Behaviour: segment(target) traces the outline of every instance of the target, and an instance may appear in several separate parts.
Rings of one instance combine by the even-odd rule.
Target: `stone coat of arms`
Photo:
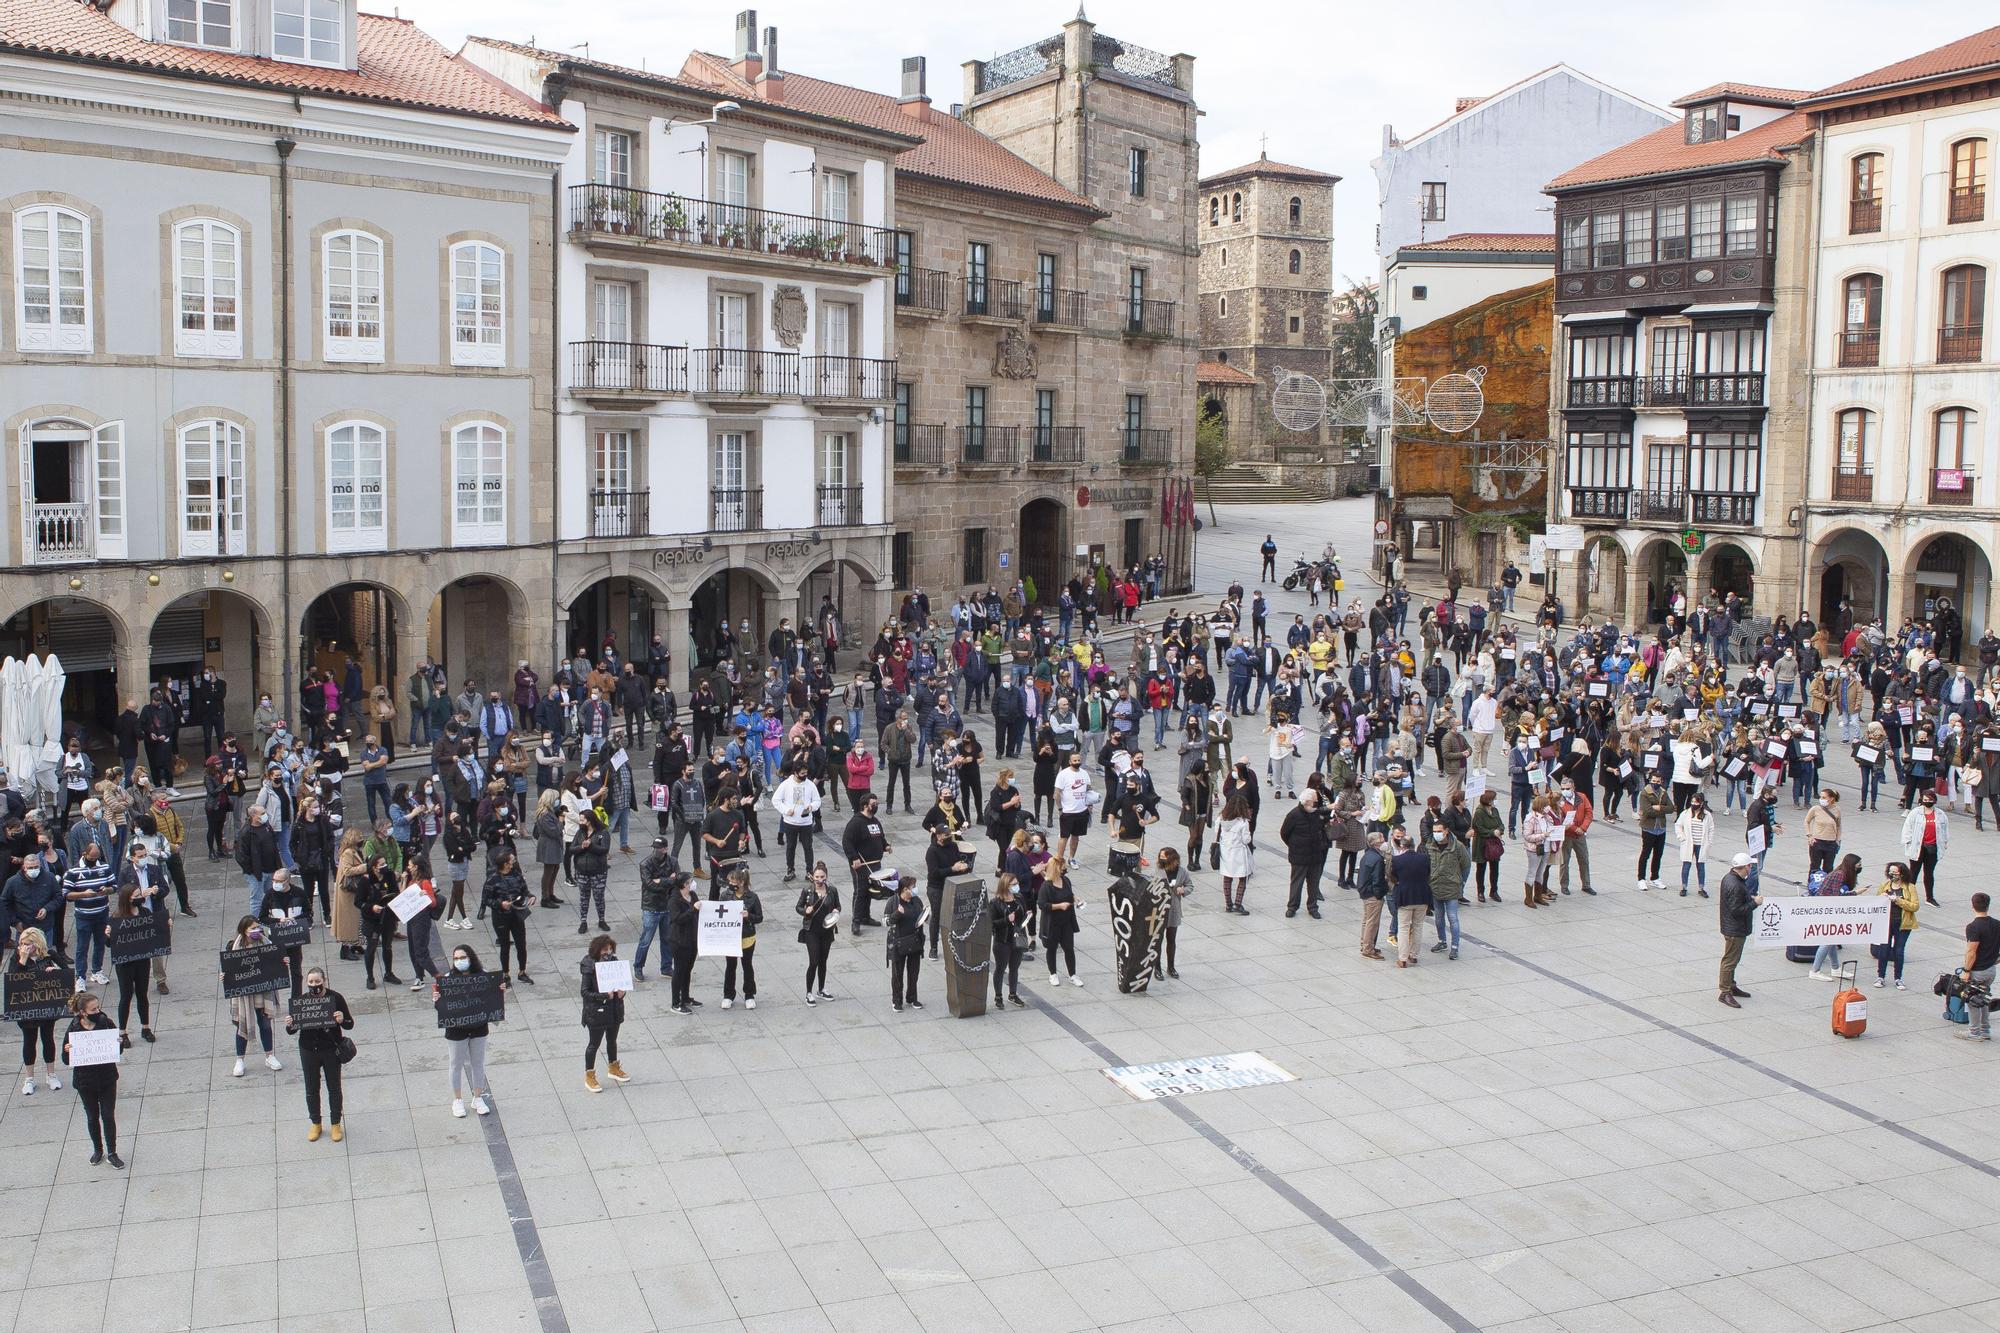
[[[1037,372],[1037,355],[1035,347],[1021,327],[1015,326],[1006,330],[996,344],[995,375],[1001,378],[1018,380],[1033,379]]]

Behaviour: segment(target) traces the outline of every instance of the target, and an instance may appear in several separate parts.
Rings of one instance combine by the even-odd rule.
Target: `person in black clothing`
[[[698,923],[701,900],[696,894],[692,879],[683,878],[671,902],[666,932],[666,944],[672,959],[672,992],[670,1008],[681,1016],[690,1015],[700,1002],[693,1000],[689,992],[693,969],[697,954]]]
[[[117,1026],[122,1032],[128,1023],[135,1001],[139,1014],[142,1038],[150,1044],[156,1040],[150,1025],[151,1012],[147,984],[150,960],[144,958],[113,964],[119,992],[119,1014]],[[128,869],[126,878],[118,890],[112,904],[110,916],[121,919],[137,917],[142,912],[154,912],[161,889],[157,882],[142,882]],[[135,852],[144,850],[135,845]]]
[[[509,851],[502,851],[496,858],[482,888],[482,913],[490,913],[500,955],[499,970],[503,975],[508,971],[510,948],[517,957],[516,979],[526,984],[534,984],[526,968],[527,946],[525,918],[534,902],[518,866],[517,856]]]
[[[737,806],[736,792],[726,785],[718,787],[713,805],[704,824],[702,843],[710,865],[710,899],[716,898],[730,868],[746,859],[749,845],[747,826],[743,813]]]
[[[315,997],[331,995],[334,1027],[299,1030],[294,1020],[288,1015],[285,1028],[298,1036],[302,1071],[309,1119],[308,1141],[317,1141],[322,1135],[321,1084],[325,1084],[326,1108],[331,1120],[331,1137],[334,1142],[343,1140],[341,1068],[342,1032],[353,1028],[353,1016],[348,1004],[338,991],[329,991],[324,969],[316,967],[307,971],[305,978],[306,993]]]
[[[603,991],[599,989],[595,964],[616,959],[616,943],[609,934],[601,934],[591,940],[579,966],[583,1024],[589,1034],[585,1055],[584,1087],[594,1093],[603,1091],[595,1072],[597,1054],[601,1043],[608,1057],[607,1075],[616,1082],[624,1083],[630,1080],[618,1059],[617,1039],[625,1014],[625,992],[621,990]]]
[[[994,892],[987,905],[992,937],[992,961],[995,1008],[999,1008],[1005,999],[1018,1007],[1026,1007],[1018,993],[1018,974],[1024,947],[1017,942],[1019,932],[1030,911],[1015,891],[1016,877],[1003,872],[997,880]]]
[[[852,874],[853,910],[850,919],[852,933],[858,936],[862,927],[881,924],[873,918],[870,894],[870,874],[880,866],[890,845],[879,817],[879,799],[872,793],[864,797],[860,811],[850,818],[843,831],[842,848]]]
[[[929,909],[929,958],[938,960],[944,888],[947,877],[953,874],[962,874],[970,869],[970,862],[964,858],[958,849],[953,830],[941,824],[932,831],[932,841],[926,852],[926,893]]]
[[[125,1165],[118,1152],[115,1105],[119,1075],[117,1062],[73,1067],[72,1083],[84,1108],[88,1130],[93,1147],[90,1164],[94,1166],[108,1161],[115,1168],[123,1170]],[[70,1037],[79,1031],[113,1030],[118,1026],[103,1012],[98,997],[90,992],[77,992],[71,998],[70,1007],[73,1017],[65,1034],[62,1049],[62,1061],[69,1065],[71,1056]]]
[[[367,989],[376,989],[375,954],[379,950],[382,962],[382,983],[389,985],[401,984],[401,979],[394,974],[392,946],[397,934],[397,918],[388,905],[401,891],[398,874],[390,866],[386,857],[378,855],[371,860],[357,883],[356,896],[362,927],[362,959],[365,968]]]
[[[917,984],[923,954],[925,927],[931,916],[926,904],[916,898],[913,882],[904,880],[887,914],[888,948],[891,976],[892,1006],[899,1013],[906,1004],[917,1009],[924,1008],[917,996]]]
[[[1309,916],[1319,920],[1320,880],[1329,848],[1327,821],[1318,806],[1319,792],[1308,788],[1299,802],[1286,816],[1280,827],[1280,839],[1287,848],[1290,878],[1286,917],[1295,917],[1300,909],[1302,890]]]
[[[810,870],[808,883],[801,891],[795,910],[802,919],[798,939],[807,948],[808,960],[805,986],[807,1004],[812,1007],[820,998],[833,999],[825,989],[827,960],[839,925],[840,901],[836,889],[831,885],[828,868],[824,861],[818,861]]]

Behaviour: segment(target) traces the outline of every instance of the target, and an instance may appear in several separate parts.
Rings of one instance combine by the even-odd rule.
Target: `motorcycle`
[[[1304,586],[1308,586],[1317,567],[1315,563],[1296,557],[1294,569],[1282,580],[1282,588],[1288,592],[1295,591]]]

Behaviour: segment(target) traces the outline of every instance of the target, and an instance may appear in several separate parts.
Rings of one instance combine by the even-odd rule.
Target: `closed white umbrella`
[[[41,740],[37,777],[39,783],[52,794],[57,790],[60,761],[63,750],[62,731],[62,700],[67,677],[56,654],[50,653],[40,661],[32,708],[36,713],[36,728]]]

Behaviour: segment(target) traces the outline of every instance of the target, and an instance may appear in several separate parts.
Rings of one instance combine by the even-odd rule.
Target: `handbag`
[[[339,1038],[338,1055],[339,1062],[343,1065],[350,1063],[358,1053],[358,1048],[352,1039],[344,1035]]]
[[[1491,862],[1497,862],[1502,859],[1504,852],[1504,842],[1500,837],[1493,835],[1487,835],[1484,839],[1482,845],[1482,859]]]

